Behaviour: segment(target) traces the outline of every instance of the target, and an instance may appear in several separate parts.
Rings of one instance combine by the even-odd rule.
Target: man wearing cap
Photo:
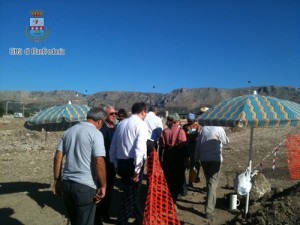
[[[184,181],[185,171],[186,167],[188,163],[188,155],[186,145],[186,136],[184,130],[180,126],[180,116],[176,113],[168,116],[167,121],[168,127],[165,129],[163,131],[160,138],[160,148],[162,151],[162,164],[166,180],[174,203],[176,203],[178,196],[182,189],[182,185]]]
[[[200,163],[199,161],[195,163],[194,156],[196,144],[196,140],[201,129],[201,125],[199,125],[196,121],[196,115],[192,113],[188,113],[187,116],[187,125],[186,123],[183,127],[184,132],[185,131],[187,138],[187,146],[190,158],[190,165],[189,167],[190,171],[190,175],[193,171],[195,166],[196,172],[196,179],[195,181],[191,180],[191,176],[189,176],[189,186],[193,186],[193,182],[197,182],[196,183],[200,182],[199,171],[200,173]]]

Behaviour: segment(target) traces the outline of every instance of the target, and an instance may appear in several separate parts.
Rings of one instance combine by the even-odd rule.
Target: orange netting
[[[171,195],[169,191],[167,183],[165,179],[164,174],[159,161],[156,150],[153,150],[149,156],[148,155],[147,164],[148,190],[147,198],[145,206],[143,225],[169,225],[173,224],[176,225],[180,225],[180,221],[179,221]]]
[[[286,149],[288,165],[289,170],[291,179],[300,179],[300,134],[294,134],[292,135],[287,135],[286,138]]]

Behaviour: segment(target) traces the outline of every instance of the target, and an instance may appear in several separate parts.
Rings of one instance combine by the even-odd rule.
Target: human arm
[[[158,127],[160,127],[163,131],[163,123],[162,118],[159,118],[158,123],[159,124]]]
[[[117,127],[114,134],[110,145],[109,156],[110,162],[114,164],[114,167],[116,171],[117,169],[117,139],[119,131],[118,127]]]
[[[179,135],[178,140],[179,138],[179,142],[180,148],[184,151],[182,152],[184,159],[184,164],[185,168],[189,168],[190,160],[190,156],[187,144],[187,140],[186,133],[183,129],[179,129]]]
[[[229,138],[228,138],[224,129],[224,128],[221,127],[219,134],[219,139],[223,145],[224,143],[225,145],[229,143]]]
[[[194,160],[195,162],[199,162],[200,160],[200,155],[201,139],[201,134],[200,132],[197,138],[195,150],[194,155]]]
[[[185,158],[188,158],[189,156],[189,154],[187,146],[187,138],[186,133],[183,129],[179,128],[177,139],[174,144],[176,146],[183,150],[183,152],[182,153]]]
[[[96,175],[98,183],[98,185],[96,193],[94,197],[94,201],[96,204],[100,202],[103,197],[104,199],[104,197],[106,193],[106,172],[105,161],[104,157],[100,156],[96,157],[95,158],[94,163]]]
[[[197,136],[198,136],[202,128],[202,126],[198,124],[197,127]]]
[[[133,180],[134,182],[138,182],[139,173],[143,172],[141,169],[144,163],[144,160],[146,160],[147,152],[147,148],[148,128],[147,124],[143,121],[142,123],[138,124],[136,128],[137,134],[135,142],[134,150],[135,152],[135,157],[134,164],[135,166]]]
[[[54,158],[54,168],[53,170],[54,176],[53,193],[56,195],[62,195],[62,185],[61,180],[62,166],[63,152],[58,150],[57,149]]]
[[[160,136],[163,130],[163,123],[161,118],[159,118],[158,125],[159,123],[158,128],[159,126],[158,140],[156,141],[159,141]]]
[[[165,144],[164,140],[164,136],[163,135],[164,131],[162,131],[159,139],[159,150],[158,154],[160,162],[162,163],[162,159],[164,147],[164,142]]]

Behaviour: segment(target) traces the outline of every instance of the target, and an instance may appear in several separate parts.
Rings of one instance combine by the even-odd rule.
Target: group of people
[[[158,149],[158,154],[173,201],[176,203],[179,194],[187,195],[187,184],[185,176],[185,170],[196,171],[196,176],[194,180],[189,176],[188,185],[192,186],[194,182],[200,182],[199,170],[201,164],[206,180],[207,191],[206,206],[206,217],[211,219],[216,202],[216,191],[222,159],[222,144],[228,144],[228,139],[223,127],[200,126],[196,121],[196,115],[192,113],[187,114],[187,123],[182,126],[180,117],[177,113],[167,116],[166,127],[158,116],[157,108],[152,106],[148,109],[144,102],[138,102],[132,105],[130,117],[125,110],[116,111],[115,107],[109,105],[103,108],[95,107],[88,112],[86,121],[82,121],[65,131],[57,147],[54,159],[54,178],[53,193],[63,196],[69,219],[72,225],[86,224],[91,225],[100,225],[104,222],[109,223],[115,223],[120,225],[127,224],[130,217],[134,215],[136,224],[143,224],[143,210],[141,206],[140,194],[144,171],[144,164],[148,156],[154,149]],[[112,220],[110,216],[110,207],[116,174],[120,176],[123,186],[123,195],[120,205],[117,221]]]

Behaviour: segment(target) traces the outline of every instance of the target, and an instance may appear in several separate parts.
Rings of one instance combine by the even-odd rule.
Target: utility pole
[[[6,115],[8,115],[8,103],[10,103],[10,101],[7,101],[6,104]]]
[[[23,116],[25,116],[24,112],[25,114],[25,109],[29,109],[27,108],[25,108],[24,105],[24,103],[22,108]]]
[[[249,96],[251,94],[250,85],[251,81],[248,81],[248,86]]]

